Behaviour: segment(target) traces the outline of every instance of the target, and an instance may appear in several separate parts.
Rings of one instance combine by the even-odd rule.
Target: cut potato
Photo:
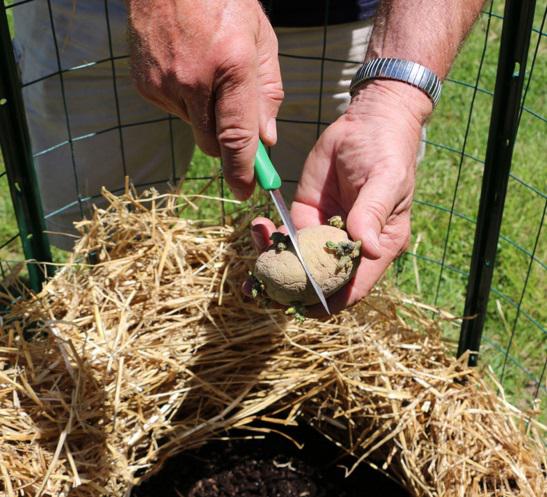
[[[332,295],[350,281],[354,274],[359,262],[360,242],[354,242],[349,239],[346,231],[329,225],[323,225],[304,228],[297,233],[299,245],[302,255],[312,275],[323,291],[326,297]],[[310,305],[318,303],[319,301],[289,240],[278,233],[273,236],[274,244],[257,258],[254,275],[270,298],[283,305]]]

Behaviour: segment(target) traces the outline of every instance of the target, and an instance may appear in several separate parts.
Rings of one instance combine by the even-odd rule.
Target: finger
[[[328,304],[331,314],[335,314],[359,301],[367,295],[392,261],[388,257],[383,257],[375,260],[362,258],[360,265],[353,279],[345,286],[327,299]],[[327,315],[322,305],[316,304],[305,308],[304,316],[319,318],[326,317]]]
[[[264,143],[268,146],[273,146],[277,141],[276,118],[284,96],[278,54],[278,45],[276,36],[268,20],[264,16],[263,30],[263,34],[258,45],[258,72],[259,94],[259,133]]]
[[[382,257],[382,249],[380,238],[382,231],[400,199],[397,190],[392,187],[392,183],[387,177],[379,176],[370,179],[362,187],[347,217],[347,229],[352,239],[362,241],[362,252],[368,259],[377,259]]]
[[[328,216],[320,209],[312,205],[294,200],[291,206],[291,217],[297,229],[301,229],[305,227],[326,224],[328,221]]]
[[[348,210],[343,208],[337,186],[338,182],[333,164],[335,141],[336,133],[328,132],[334,129],[332,126],[322,134],[310,152],[305,162],[291,208],[291,216],[298,230],[307,226],[313,226],[326,223],[331,216],[344,214]]]
[[[191,97],[187,98],[187,109],[195,142],[198,146],[205,154],[216,157],[220,157],[220,148],[217,140],[216,131],[216,122],[214,114],[214,101],[211,90],[194,91]]]
[[[283,91],[279,84],[279,89],[275,90],[272,88],[261,88],[262,94],[259,103],[259,133],[262,140],[266,146],[274,146],[277,142],[277,126],[276,119],[281,102],[283,98]],[[276,97],[272,97],[272,92],[276,92],[277,90],[280,96]]]
[[[258,143],[258,100],[256,48],[253,54],[247,46],[239,47],[233,47],[231,52],[234,63],[229,63],[219,76],[218,85],[215,91],[215,113],[217,138],[223,163],[223,168],[226,180],[236,197],[240,200],[244,200],[250,196],[254,188],[254,160]]]
[[[277,231],[275,225],[272,221],[267,218],[263,217],[258,217],[251,222],[251,237],[256,250],[260,253],[267,249],[271,244],[270,236],[273,232]]]
[[[396,257],[402,254],[408,245],[410,234],[410,211],[406,211],[392,218],[385,227],[380,239],[382,247],[382,256],[375,260],[362,257],[354,278],[345,286],[328,299],[329,310],[334,314],[366,297]],[[325,312],[322,306],[318,304],[305,309],[305,315],[312,317],[325,317]]]

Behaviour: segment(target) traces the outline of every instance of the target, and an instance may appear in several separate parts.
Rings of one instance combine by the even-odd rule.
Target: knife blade
[[[281,187],[281,179],[269,157],[265,148],[261,141],[259,143],[255,163],[255,174],[259,186],[269,193],[283,223],[286,227],[295,252],[303,268],[310,283],[327,314],[331,315],[326,299],[322,290],[313,277],[301,253],[297,237],[297,232],[279,188]]]

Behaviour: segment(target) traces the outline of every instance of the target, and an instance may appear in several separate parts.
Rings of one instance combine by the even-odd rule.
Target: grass
[[[0,153],[0,279],[8,274],[11,268],[21,260],[21,248],[18,237],[14,239],[18,233],[17,225],[9,191],[7,176],[4,172],[4,164]]]
[[[522,118],[515,151],[502,228],[502,238],[499,242],[492,290],[482,345],[482,363],[491,365],[503,380],[510,397],[522,407],[529,406],[538,389],[541,397],[545,398],[545,379],[538,385],[547,355],[544,325],[547,315],[545,305],[545,264],[547,253],[544,230],[538,236],[546,198],[519,182],[516,178],[544,193],[547,185],[547,170],[543,167],[545,122],[525,111]],[[416,294],[425,302],[434,302],[458,315],[463,311],[467,277],[471,258],[483,167],[481,162],[430,144],[426,156],[419,168],[413,215],[413,248],[417,258],[408,255],[396,266],[393,277],[406,292]],[[447,82],[441,103],[429,128],[428,141],[458,150],[463,148],[467,122],[472,102],[473,90],[460,84]],[[487,26],[487,17],[483,16],[477,24],[450,74],[450,78],[474,86]],[[472,111],[465,149],[466,155],[484,160],[492,97],[485,93],[477,93]],[[501,23],[500,19],[492,18],[484,62],[478,86],[490,92],[494,89]],[[542,86],[546,76],[545,49],[541,45],[526,99],[526,107],[540,114],[545,114],[545,95]],[[532,36],[532,53],[538,40],[538,33]],[[522,304],[518,321],[516,307],[522,296]],[[535,260],[530,266],[530,254],[535,248]],[[535,25],[539,29],[541,19],[537,17]],[[445,262],[442,271],[439,262]]]
[[[502,21],[496,17],[491,18],[482,70],[472,110],[473,92],[489,19],[484,14],[476,25],[455,64],[443,91],[441,102],[428,129],[428,145],[426,157],[419,167],[413,215],[413,238],[409,252],[393,265],[387,276],[404,291],[427,303],[434,303],[460,316],[463,311],[467,278],[471,257],[487,139]],[[534,191],[547,192],[547,169],[543,164],[546,154],[544,138],[546,122],[529,112],[524,112],[514,153],[514,160],[496,262],[493,285],[482,343],[482,364],[489,364],[503,379],[509,398],[522,407],[529,407],[537,395],[545,400],[546,382],[538,384],[547,355],[547,336],[542,327],[547,322],[545,272],[547,249],[545,229],[539,233],[544,210],[545,196]],[[196,150],[182,193],[231,197],[221,180],[191,179],[218,175],[219,163]],[[545,114],[545,93],[542,86],[546,79],[545,48],[541,44],[525,103],[527,108],[540,115]],[[0,178],[0,245],[15,229],[5,178]],[[222,214],[220,202],[208,201],[201,204],[199,212],[189,209],[184,215],[218,221]],[[0,260],[20,258],[13,245],[0,250]],[[245,206],[224,203],[224,218],[230,223],[232,213]],[[533,33],[531,47],[533,54],[539,34]],[[542,12],[537,12],[535,27],[540,28]],[[502,14],[500,2],[495,2],[495,13]],[[530,265],[530,254],[535,248],[535,259]],[[457,331],[452,328],[451,338],[457,339]],[[465,145],[465,155],[463,159],[459,152]],[[518,317],[517,304],[523,300]]]

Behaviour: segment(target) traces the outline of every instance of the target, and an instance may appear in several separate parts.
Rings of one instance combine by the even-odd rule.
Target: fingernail
[[[276,123],[276,119],[275,118],[271,118],[268,122],[266,127],[266,131],[267,139],[272,145],[276,143],[277,139]]]
[[[251,228],[251,235],[253,242],[255,246],[258,250],[262,250],[264,246],[263,234],[263,230],[262,225],[258,224],[256,225],[252,225]]]
[[[260,253],[268,247],[268,241],[266,240],[266,236],[264,231],[265,229],[263,224],[256,224],[251,227],[251,237],[253,240],[253,244]]]

